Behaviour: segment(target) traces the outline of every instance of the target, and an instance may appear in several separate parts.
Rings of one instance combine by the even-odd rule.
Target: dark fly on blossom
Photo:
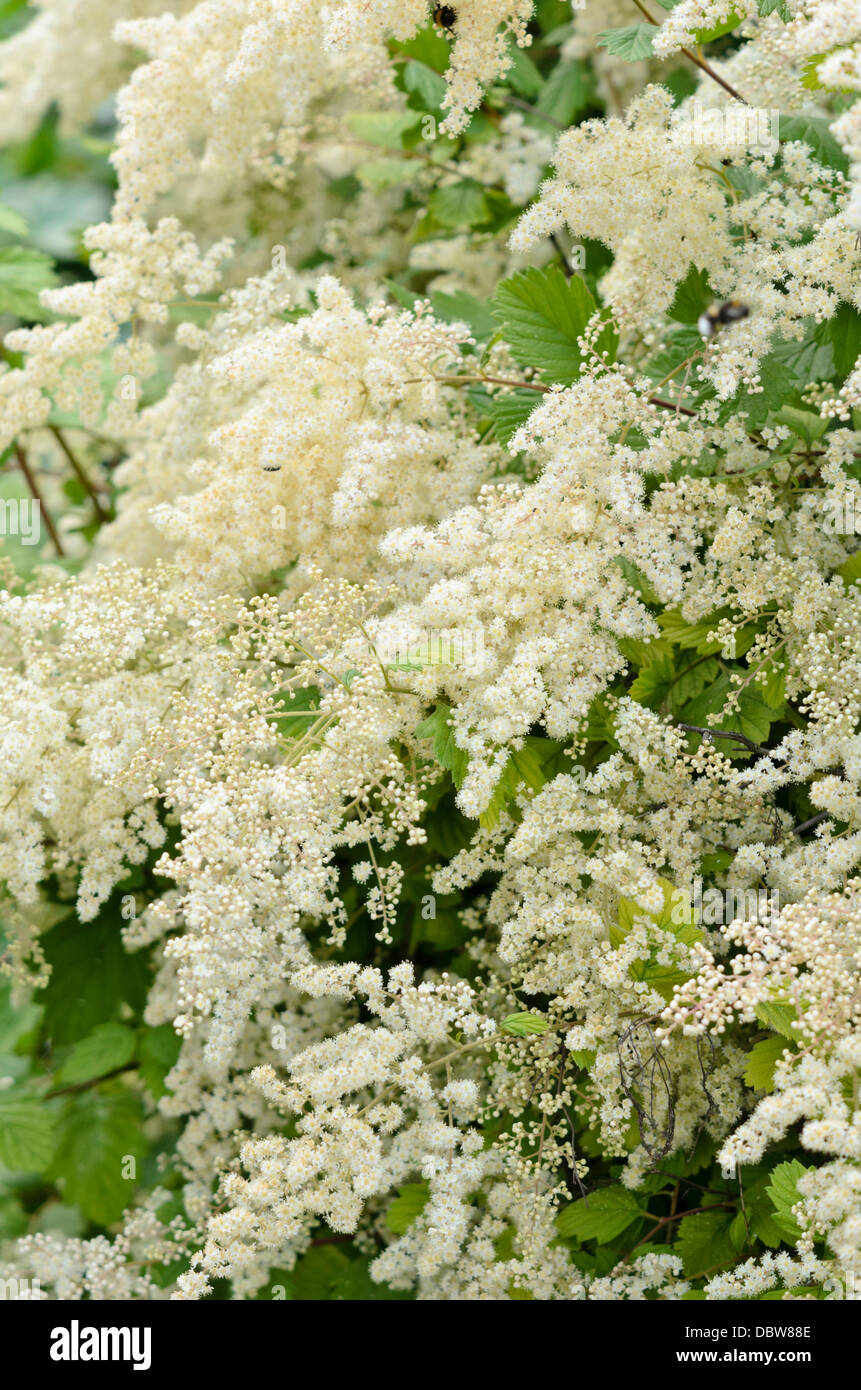
[[[451,6],[443,5],[437,5],[434,9],[434,23],[439,27],[449,32],[453,30],[457,17],[456,12]]]
[[[738,300],[730,300],[723,303],[711,305],[700,317],[698,321],[698,328],[704,338],[711,338],[717,331],[719,327],[741,320],[747,317],[750,311],[747,305]]]

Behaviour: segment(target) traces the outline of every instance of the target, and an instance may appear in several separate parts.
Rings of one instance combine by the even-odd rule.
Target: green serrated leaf
[[[451,50],[449,42],[441,31],[433,24],[429,24],[411,39],[404,41],[391,41],[393,50],[408,56],[440,73],[444,72],[449,66]]]
[[[497,330],[497,324],[492,314],[485,304],[474,296],[463,291],[453,293],[433,292],[429,296],[434,314],[437,318],[450,322],[463,322],[467,324],[477,341],[487,341]]]
[[[737,1252],[729,1233],[733,1218],[722,1211],[697,1213],[684,1217],[679,1224],[676,1246],[683,1261],[685,1275],[689,1278],[714,1270],[734,1261]]]
[[[765,677],[764,682],[758,684],[758,688],[765,702],[769,707],[777,712],[782,712],[786,696],[786,671],[775,661],[769,661],[763,666],[761,674]]]
[[[44,991],[44,1032],[56,1046],[71,1044],[88,1035],[98,1024],[117,1020],[126,1003],[136,1012],[142,1010],[149,982],[146,953],[127,954],[120,933],[125,924],[115,905],[108,905],[95,921],[83,923],[72,916],[53,927],[42,939],[47,961],[52,967],[51,977]]]
[[[43,317],[46,312],[41,305],[39,295],[42,290],[53,287],[57,283],[51,258],[31,248],[17,246],[0,247],[0,313],[12,314],[25,319],[35,319]]]
[[[746,1084],[756,1090],[773,1091],[775,1068],[787,1047],[785,1038],[778,1036],[771,1036],[756,1043],[749,1053],[744,1074]]]
[[[758,12],[761,17],[766,17],[773,13],[777,13],[784,22],[790,22],[791,16],[786,0],[758,0]]]
[[[367,187],[382,189],[409,182],[413,176],[413,172],[407,160],[393,158],[368,161],[358,166],[354,174],[361,184]]]
[[[738,688],[733,685],[729,674],[724,673],[681,710],[682,721],[687,724],[739,733],[760,746],[767,741],[772,723],[776,721],[777,714],[750,686],[740,691],[737,709],[727,714],[721,714],[731,693]],[[723,739],[720,746],[727,757],[750,756],[750,752],[740,742],[737,746]],[[715,724],[710,717],[715,715],[722,715]]]
[[[839,567],[835,572],[843,581],[847,587],[861,580],[861,551],[858,551]]]
[[[651,24],[637,23],[637,24],[600,32],[597,37],[597,46],[606,47],[610,53],[626,61],[639,61],[654,56],[653,41],[655,26]]]
[[[709,282],[707,272],[699,270],[695,265],[691,264],[685,277],[678,285],[672,304],[667,312],[670,318],[687,325],[696,325],[701,315],[714,298]]]
[[[479,226],[490,219],[490,207],[482,185],[472,180],[465,179],[436,189],[431,195],[428,204],[429,210],[438,223],[445,227],[456,228]]]
[[[675,676],[675,663],[671,654],[663,653],[649,665],[644,667],[630,687],[629,694],[632,699],[649,708],[658,709],[667,696]]]
[[[396,1235],[402,1235],[423,1211],[430,1198],[429,1182],[422,1182],[403,1185],[398,1190],[398,1195],[390,1205],[386,1213],[386,1223]]]
[[[654,606],[659,602],[656,592],[641,570],[624,556],[618,555],[614,557],[614,561],[622,573],[631,589],[641,598],[644,603]]]
[[[627,1189],[617,1185],[599,1189],[588,1196],[565,1207],[556,1218],[556,1225],[560,1235],[567,1239],[595,1240],[600,1246],[613,1240],[634,1225],[642,1222],[644,1212],[637,1197]]]
[[[516,432],[541,402],[542,397],[533,391],[514,391],[488,398],[488,411],[493,422],[495,438],[502,444],[508,444]]]
[[[724,20],[708,28],[693,31],[698,45],[706,44],[736,29],[745,16],[737,12],[733,12]]]
[[[570,126],[577,116],[589,108],[595,97],[594,83],[588,67],[581,59],[556,63],[546,81],[536,103],[536,111],[562,127]]]
[[[773,1221],[787,1241],[794,1244],[801,1236],[801,1229],[791,1209],[800,1200],[797,1188],[798,1181],[809,1169],[798,1160],[794,1159],[780,1164],[772,1171],[767,1190],[773,1205]]]
[[[523,748],[511,752],[485,811],[478,817],[481,828],[492,829],[496,825],[503,811],[507,809],[524,785],[534,791],[538,791],[549,778],[545,765],[560,751],[562,743],[530,736],[525,739]]]
[[[783,406],[775,416],[775,420],[779,423],[787,425],[798,437],[808,444],[812,444],[821,438],[828,428],[829,420],[824,418],[813,412],[790,406]],[[861,316],[858,323],[861,325]]]
[[[610,925],[610,943],[615,948],[628,936],[638,917],[647,918],[658,928],[664,940],[659,939],[649,960],[634,961],[628,969],[632,979],[645,981],[668,1001],[675,988],[689,979],[689,972],[671,964],[659,963],[656,957],[673,939],[682,947],[689,947],[702,940],[702,933],[694,923],[693,908],[688,898],[667,879],[659,878],[664,900],[661,910],[656,913],[646,912],[635,900],[624,897],[620,898],[617,923]]]
[[[822,323],[816,331],[817,340],[830,345],[832,351],[835,369],[840,378],[844,379],[853,369],[861,355],[861,316],[851,304],[841,303],[833,316]],[[827,420],[823,422],[823,433],[828,424]]]
[[[849,168],[848,157],[831,132],[829,119],[825,117],[780,115],[779,120],[779,138],[781,143],[792,142],[806,143],[817,162],[846,174]]]
[[[63,1085],[75,1084],[93,1079],[129,1063],[135,1053],[136,1035],[132,1029],[122,1024],[109,1022],[100,1025],[89,1035],[77,1043],[63,1065],[58,1078]]]
[[[62,1183],[66,1202],[80,1207],[85,1216],[101,1225],[108,1225],[117,1220],[134,1196],[135,1182],[131,1177],[124,1177],[124,1170],[130,1172],[142,1157],[146,1147],[141,1128],[142,1109],[138,1098],[128,1093],[111,1094],[101,1090],[87,1090],[67,1102],[57,1124],[57,1144],[50,1171],[52,1177]]]
[[[549,1024],[546,1018],[527,1012],[522,1012],[507,1016],[500,1024],[501,1031],[520,1037],[543,1034],[549,1031]]]
[[[700,655],[710,655],[721,651],[720,641],[710,640],[709,634],[715,630],[722,618],[731,617],[731,609],[723,608],[695,623],[688,623],[677,610],[668,610],[658,616],[658,622],[663,634],[669,641],[685,650],[695,649]]]
[[[533,268],[516,274],[500,284],[492,301],[491,308],[515,357],[523,367],[538,370],[547,382],[569,385],[579,376],[582,363],[577,341],[598,306],[582,278],[574,276],[568,281],[557,265],[540,270]],[[609,360],[614,360],[617,336],[609,324],[598,337],[597,351],[608,351]]]
[[[176,1033],[172,1025],[168,1023],[144,1030],[140,1045],[140,1062],[139,1075],[156,1099],[168,1093],[168,1089],[165,1084],[165,1078],[177,1061],[181,1047],[181,1039]]]
[[[433,752],[437,762],[444,768],[451,772],[454,785],[459,788],[466,774],[468,763],[468,754],[455,743],[451,719],[451,707],[444,703],[440,703],[431,715],[416,728],[415,736],[421,740],[433,738]]]
[[[764,1001],[756,1005],[755,1012],[758,1020],[765,1026],[793,1042],[798,1042],[798,1032],[793,1030],[793,1025],[797,1018],[797,1014],[793,1005],[774,1001]]]
[[[55,1137],[55,1116],[37,1099],[6,1092],[0,1094],[0,1162],[9,1169],[22,1172],[41,1171],[47,1167],[53,1156]]]
[[[748,1241],[748,1227],[744,1212],[739,1210],[730,1225],[728,1234],[733,1246],[735,1250],[739,1252],[743,1250]]]
[[[427,112],[437,114],[441,113],[441,104],[446,92],[446,82],[444,77],[426,64],[412,60],[404,65],[402,77],[404,89],[410,94],[411,104]]]
[[[505,83],[528,101],[533,101],[541,92],[544,82],[540,71],[524,49],[518,46],[512,37],[508,39],[507,52],[510,65],[505,75]]]
[[[378,112],[360,112],[347,115],[346,122],[348,127],[362,142],[390,149],[404,149],[406,137],[417,131],[421,123],[421,114],[415,111],[398,112],[394,111],[382,111]]]

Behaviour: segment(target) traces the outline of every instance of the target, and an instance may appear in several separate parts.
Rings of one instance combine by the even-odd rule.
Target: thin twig
[[[76,477],[90,499],[98,518],[102,521],[111,520],[109,511],[104,508],[98,496],[95,488],[69,446],[60,429],[55,426],[49,426],[50,431],[60,446]]]
[[[87,1090],[119,1075],[138,1068],[140,1064],[137,1061],[115,1068],[107,1073],[91,1079],[56,1089],[47,1093],[43,1098],[48,1100],[69,1094],[75,1094]]]
[[[34,500],[38,503],[40,514],[44,519],[46,527],[57,554],[62,557],[65,553],[52,519],[42,497],[34,474],[27,459],[25,452],[21,444],[16,442],[14,448],[17,460]]]
[[[761,754],[766,754],[769,750],[740,733],[732,731],[725,731],[682,723],[678,723],[675,727],[688,732],[698,733],[706,739],[725,739],[736,740],[752,751]]]
[[[683,406],[679,403],[674,403],[655,396],[648,396],[648,402],[662,408],[674,411],[676,413],[696,418],[697,416],[697,411],[691,408]]]
[[[830,818],[830,813],[826,811],[822,811],[797,826],[793,827],[792,833],[796,835],[801,835],[807,830],[815,826],[825,820]]]
[[[681,51],[691,62],[710,77],[731,96],[744,104],[748,104],[738,91],[733,88],[729,83],[716,72],[706,60],[695,54],[690,49],[682,47]],[[651,25],[657,27],[657,22],[644,7],[640,0],[632,0],[637,8]]]
[[[636,1249],[647,1242],[663,1227],[691,1215],[706,1213],[716,1210],[734,1207],[734,1201],[725,1201],[682,1211],[659,1219],[654,1227],[636,1243],[624,1258],[625,1261],[629,1260]]]

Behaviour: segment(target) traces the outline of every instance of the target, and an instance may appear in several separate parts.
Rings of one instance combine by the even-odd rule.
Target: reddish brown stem
[[[64,551],[52,519],[42,497],[34,474],[27,459],[25,452],[20,443],[16,443],[14,449],[18,463],[32,496],[39,505],[40,514],[44,519],[47,530],[58,555],[63,557]]]

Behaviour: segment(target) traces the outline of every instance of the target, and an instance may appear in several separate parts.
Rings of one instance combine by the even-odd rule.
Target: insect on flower
[[[746,318],[750,312],[748,306],[738,300],[730,300],[719,304],[713,304],[698,318],[698,329],[704,338],[711,338],[721,326]]]
[[[453,30],[457,17],[456,12],[451,6],[443,5],[437,5],[434,9],[434,23],[439,27],[447,31]]]

